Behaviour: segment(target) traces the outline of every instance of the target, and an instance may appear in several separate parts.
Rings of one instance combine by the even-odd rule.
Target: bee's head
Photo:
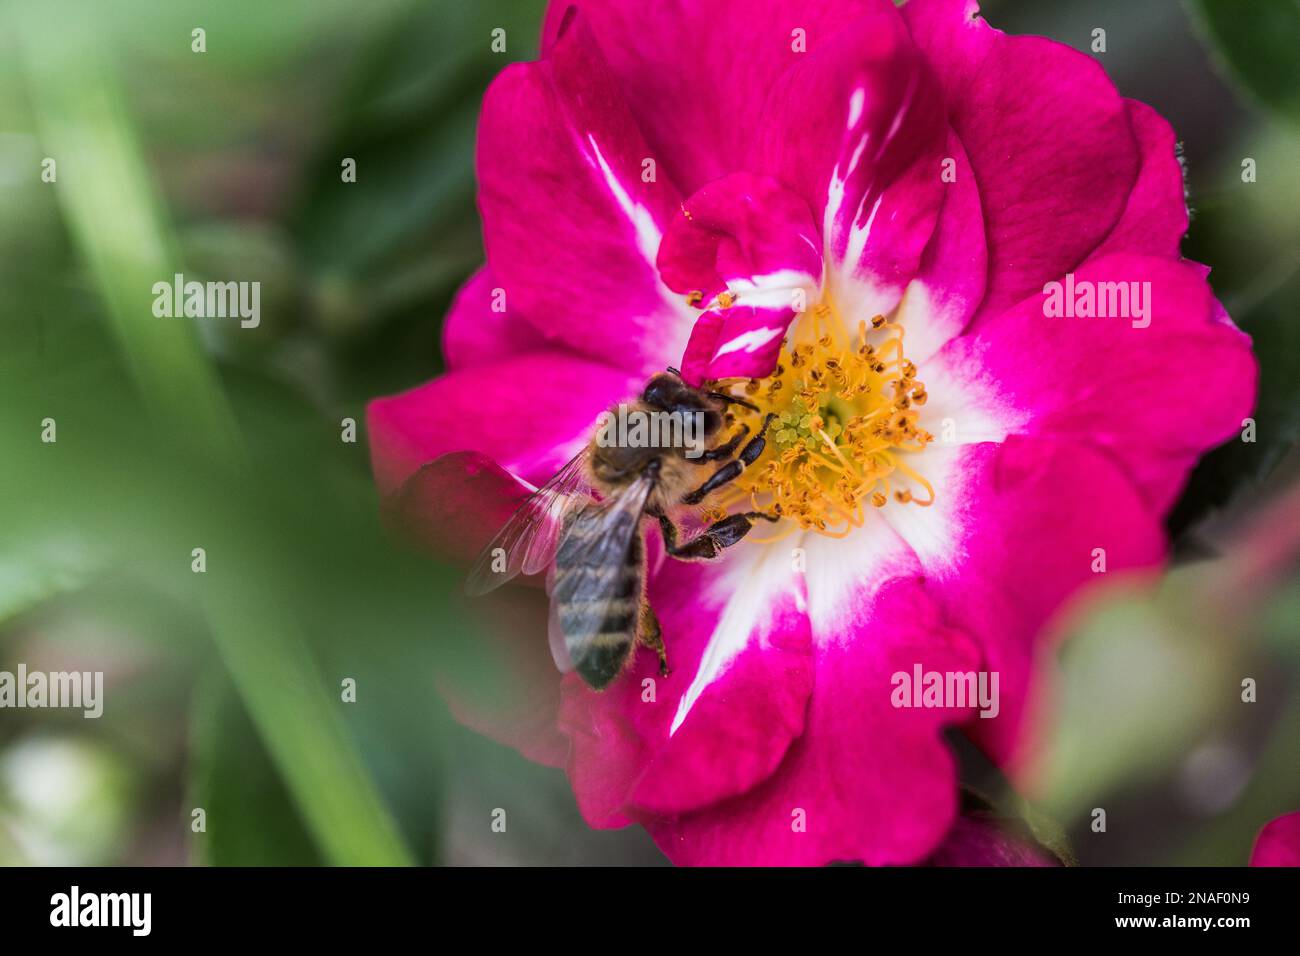
[[[679,402],[682,394],[692,392],[674,369],[654,375],[647,383],[642,393],[642,401],[656,408],[669,411]]]
[[[723,423],[723,403],[706,393],[687,384],[674,368],[651,377],[643,392],[642,400],[645,404],[665,412],[686,415],[702,414],[702,430],[705,437],[715,434]]]

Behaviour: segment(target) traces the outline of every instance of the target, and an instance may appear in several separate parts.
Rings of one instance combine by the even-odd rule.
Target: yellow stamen
[[[714,508],[723,510],[739,505],[782,519],[783,527],[769,537],[749,539],[760,544],[778,541],[799,528],[841,538],[867,522],[867,507],[883,508],[891,502],[929,506],[936,498],[932,485],[904,460],[924,450],[934,436],[917,426],[918,410],[929,397],[913,363],[904,357],[902,327],[880,315],[857,321],[853,333],[828,296],[806,313],[789,337],[773,375],[763,379],[728,379],[713,384],[717,389],[742,396],[760,407],[758,412],[733,406],[735,421],[755,432],[769,413],[776,416],[769,427],[764,453],[740,475]],[[923,488],[927,497],[919,500],[907,487],[891,488],[891,477]]]

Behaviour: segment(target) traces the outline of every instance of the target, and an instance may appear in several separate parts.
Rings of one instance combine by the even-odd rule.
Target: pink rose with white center
[[[929,857],[957,818],[957,776],[942,730],[958,726],[1014,776],[1029,755],[1043,632],[1054,611],[1104,572],[1157,567],[1166,555],[1162,521],[1201,454],[1235,434],[1254,403],[1256,371],[1249,344],[1213,295],[1205,267],[1179,257],[1187,216],[1173,130],[1150,107],[1121,97],[1095,61],[1046,38],[1006,36],[982,21],[970,0],[733,0],[581,0],[551,4],[538,62],[509,65],[486,93],[476,158],[487,263],[462,289],[444,327],[445,376],[369,407],[373,468],[389,514],[445,551],[471,558],[521,502],[588,442],[598,417],[668,367],[755,404],[739,425],[774,414],[765,452],[698,519],[757,508],[777,518],[705,564],[666,557],[654,522],[646,521],[647,597],[660,621],[672,674],[663,678],[648,648],[603,693],[555,670],[547,648],[546,597],[540,586],[509,586],[479,606],[503,644],[520,693],[506,706],[488,710],[448,687],[458,717],[539,761],[566,768],[585,819],[598,828],[640,823],[677,864],[912,863]],[[996,675],[997,709],[951,697],[947,675]],[[898,705],[896,674],[939,674],[938,694]],[[1044,307],[1070,278],[1070,312]]]

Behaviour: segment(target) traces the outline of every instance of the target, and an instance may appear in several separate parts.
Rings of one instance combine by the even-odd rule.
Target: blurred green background
[[[397,548],[380,529],[364,434],[365,400],[423,382],[440,370],[439,327],[452,293],[483,257],[474,202],[473,136],[482,90],[507,61],[533,59],[542,0],[228,0],[219,4],[172,0],[0,0],[0,670],[104,670],[106,713],[97,721],[68,710],[0,710],[0,864],[663,863],[642,831],[590,832],[581,822],[563,777],[454,725],[435,692],[434,676],[484,681],[491,654],[458,612],[455,576]],[[1008,814],[1022,814],[1044,834],[1059,820],[1081,863],[1244,863],[1254,832],[1271,816],[1300,807],[1300,586],[1295,441],[1300,420],[1300,161],[1300,7],[1291,1],[989,2],[983,12],[1003,30],[1047,35],[1098,57],[1123,92],[1156,106],[1183,139],[1194,218],[1184,253],[1213,266],[1212,284],[1237,322],[1255,337],[1263,371],[1256,443],[1232,443],[1204,460],[1170,521],[1180,563],[1157,594],[1110,593],[1063,622],[1076,637],[1061,655],[1060,713],[1032,808],[1009,795],[997,775],[961,744],[965,781]],[[150,286],[180,270],[188,277],[262,282],[262,324],[154,319]],[[1241,678],[1258,680],[1258,703],[1240,703]],[[1088,827],[1095,806],[1108,808],[1105,835]],[[506,834],[489,829],[495,807],[509,812]],[[491,52],[491,30],[506,29],[507,52]],[[194,547],[206,549],[207,572],[191,572]],[[343,159],[356,159],[357,182],[341,182]],[[40,441],[44,419],[56,420],[57,443]],[[44,158],[57,160],[56,182],[41,181]],[[357,421],[356,443],[340,440],[345,418]],[[1245,157],[1256,160],[1257,182],[1242,182]],[[1094,28],[1106,30],[1106,52],[1092,53]],[[356,680],[356,702],[340,700],[344,679]],[[193,29],[205,30],[206,53],[192,52]]]

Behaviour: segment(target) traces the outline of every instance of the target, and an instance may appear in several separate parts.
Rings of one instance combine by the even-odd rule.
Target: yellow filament
[[[905,460],[924,450],[934,437],[917,425],[918,409],[928,399],[914,364],[905,358],[902,327],[880,316],[858,321],[852,334],[833,300],[827,295],[803,317],[788,340],[773,374],[765,379],[729,378],[712,383],[712,387],[757,404],[759,411],[733,406],[733,419],[756,433],[769,413],[776,416],[768,428],[766,449],[713,504],[716,514],[740,506],[778,518],[782,526],[771,536],[750,538],[753,543],[774,543],[801,529],[839,539],[867,523],[869,510],[899,503],[929,506],[936,500],[933,486]],[[899,478],[925,491],[925,499],[916,499],[908,487],[896,487]]]

